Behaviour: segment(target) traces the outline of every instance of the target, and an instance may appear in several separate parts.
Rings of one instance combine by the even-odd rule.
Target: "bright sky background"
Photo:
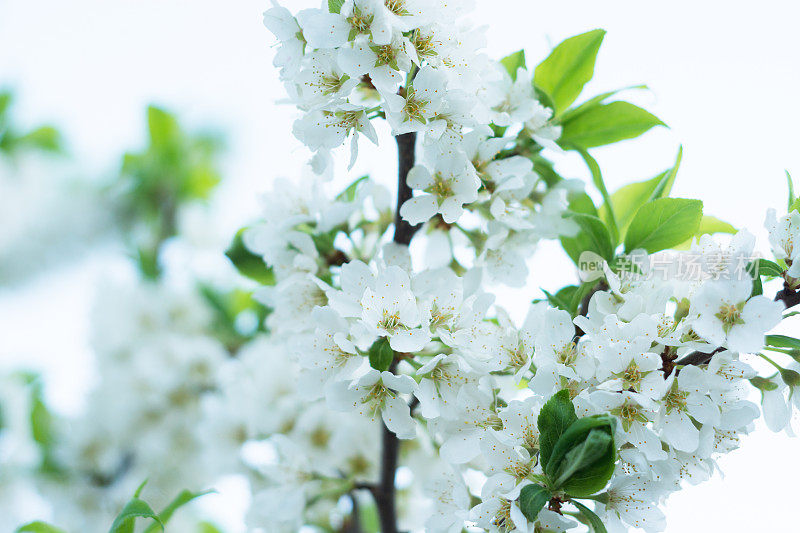
[[[545,3],[528,0],[480,0],[475,18],[488,26],[489,52],[498,57],[524,47],[531,63],[539,62],[552,45],[569,36],[598,27],[609,31],[586,95],[645,82],[652,91],[630,96],[671,125],[639,140],[595,151],[611,190],[628,181],[651,177],[671,164],[680,143],[684,145],[684,160],[673,195],[704,199],[706,212],[749,228],[764,242],[763,219],[767,207],[783,208],[786,195],[784,168],[800,178],[800,34],[797,30],[800,9],[795,1],[764,0],[760,2],[677,0],[669,2],[566,0]],[[275,176],[297,176],[307,155],[290,135],[292,108],[275,104],[284,94],[272,65],[271,35],[261,26],[261,12],[269,6],[265,0],[0,0],[0,83],[18,91],[18,118],[24,125],[51,121],[62,128],[77,159],[92,177],[114,173],[122,151],[142,145],[145,105],[154,102],[175,110],[192,125],[215,127],[227,134],[230,148],[226,162],[227,182],[218,204],[230,229],[257,213],[257,191],[264,191]],[[761,429],[720,463],[727,476],[672,496],[667,509],[670,533],[712,531],[790,531],[796,528],[796,482],[800,474],[799,441]],[[74,402],[73,375],[86,376],[86,316],[94,280],[105,264],[103,258],[94,258],[64,272],[46,277],[21,290],[0,292],[0,356],[16,355],[46,367],[58,399]],[[369,170],[389,184],[396,170],[363,142],[364,156],[354,174]],[[539,256],[530,287],[555,287],[566,278],[558,266]],[[283,4],[294,10],[317,3],[303,0],[288,0]],[[572,160],[562,168],[583,177],[585,171]],[[383,154],[394,150],[387,141]]]

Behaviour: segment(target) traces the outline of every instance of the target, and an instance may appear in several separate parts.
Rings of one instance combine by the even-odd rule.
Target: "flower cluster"
[[[273,337],[287,340],[311,414],[326,408],[380,425],[403,451],[396,487],[399,492],[401,529],[450,532],[468,527],[491,532],[569,531],[597,519],[612,531],[662,531],[666,520],[658,505],[685,483],[703,482],[716,470],[715,458],[736,448],[761,413],[752,392],[761,390],[766,420],[774,430],[787,426],[797,373],[758,353],[768,348],[795,357],[794,339],[766,334],[781,322],[788,299],[764,297],[764,283],[782,276],[788,292],[797,289],[792,242],[800,227],[793,214],[767,218],[775,261],[755,259],[755,237],[720,221],[712,231],[702,230],[702,201],[668,198],[679,165],[638,186],[637,198],[621,207],[605,189],[598,166],[586,149],[638,135],[662,122],[626,101],[605,104],[606,94],[571,108],[578,94],[562,71],[565,55],[594,56],[603,34],[592,32],[566,40],[533,72],[520,51],[496,63],[481,52],[481,33],[464,22],[461,4],[424,0],[349,0],[294,15],[278,5],[265,14],[265,23],[280,41],[276,62],[290,97],[304,115],[295,123],[294,134],[316,154],[311,165],[319,172],[326,170],[331,151],[351,136],[353,163],[359,133],[378,143],[372,120],[385,117],[394,136],[412,136],[398,147],[416,163],[400,179],[415,194],[398,205],[398,216],[415,228],[426,253],[416,258],[402,239],[391,240],[391,212],[386,191],[371,181],[357,181],[341,194],[325,196],[322,182],[276,185],[263,224],[247,231],[245,241],[275,275],[259,297],[274,310],[268,321]],[[371,481],[350,468],[298,453],[290,430],[270,439],[291,474],[276,476],[254,499],[252,526],[285,532],[318,518],[319,501],[332,485],[354,515],[369,491],[383,513],[385,479]],[[540,240],[558,239],[578,266],[584,252],[599,260],[592,277],[525,306],[497,299],[492,282],[522,287],[530,276],[526,262]],[[560,177],[549,158],[574,149],[585,159],[606,205],[597,208],[579,180]],[[551,399],[569,403],[570,424],[602,426],[603,430],[570,433],[570,444],[553,443]],[[634,135],[614,133],[616,111],[622,107],[650,124]],[[779,370],[773,377],[761,377],[755,369],[766,360]],[[277,512],[275,493],[293,495]],[[693,275],[679,275],[685,262],[692,262]],[[710,233],[736,233],[726,240]]]
[[[295,136],[316,154],[311,165],[321,174],[328,166],[330,151],[351,138],[351,165],[356,161],[358,136],[379,142],[372,120],[385,117],[394,135],[421,134],[424,156],[410,172],[405,183],[418,193],[402,205],[400,215],[412,225],[434,220],[446,225],[455,224],[471,239],[482,233],[485,241],[479,250],[481,262],[495,281],[521,287],[526,273],[525,260],[535,240],[575,234],[575,223],[562,218],[569,196],[582,193],[582,184],[574,179],[555,184],[534,172],[535,159],[520,154],[537,154],[544,148],[557,150],[561,127],[553,121],[554,110],[539,102],[530,72],[522,64],[505,66],[488,58],[481,50],[484,45],[483,29],[473,27],[464,19],[468,3],[435,0],[411,1],[348,0],[333,10],[307,9],[294,16],[286,9],[277,5],[265,13],[265,24],[281,41],[275,60],[292,101],[304,114],[294,125]],[[472,217],[463,216],[468,208]]]
[[[758,254],[754,235],[704,214],[702,201],[669,197],[680,164],[610,194],[590,149],[641,135],[662,121],[609,92],[575,104],[590,77],[604,32],[596,30],[565,40],[538,66],[529,69],[522,50],[496,62],[483,53],[483,30],[468,22],[469,3],[440,0],[329,0],[325,7],[293,13],[275,3],[263,20],[279,40],[275,62],[290,99],[300,112],[293,134],[313,152],[309,173],[296,180],[277,180],[266,196],[263,219],[238,232],[226,254],[248,285],[226,293],[198,283],[178,291],[163,274],[161,247],[180,230],[170,225],[138,253],[143,279],[134,286],[104,288],[92,324],[99,379],[83,416],[71,421],[68,438],[53,447],[40,392],[24,401],[33,431],[0,432],[0,452],[15,439],[38,441],[45,473],[40,489],[54,504],[57,519],[81,530],[94,530],[110,506],[120,507],[144,478],[169,496],[185,486],[209,486],[222,475],[244,478],[251,494],[244,522],[253,532],[358,531],[384,531],[561,533],[590,526],[593,531],[664,530],[663,502],[687,483],[703,482],[717,470],[717,458],[736,449],[761,415],[770,429],[792,431],[794,406],[800,409],[800,339],[772,333],[800,302],[800,202],[790,196],[788,214],[767,213],[771,258]],[[333,151],[350,140],[352,169],[361,135],[378,144],[377,119],[386,119],[399,148],[400,182],[396,206],[380,175],[359,177],[339,191],[330,177]],[[523,288],[531,277],[528,262],[541,241],[558,241],[575,267],[575,282],[534,300],[497,286]],[[127,174],[157,188],[163,176],[194,175],[151,165],[155,149],[133,158]],[[583,179],[561,176],[558,161],[570,149],[586,162],[595,190],[586,191]],[[149,119],[179,132],[174,119],[152,108]],[[148,203],[164,223],[176,216]],[[20,455],[13,467],[35,461]],[[196,144],[180,134],[185,149]]]

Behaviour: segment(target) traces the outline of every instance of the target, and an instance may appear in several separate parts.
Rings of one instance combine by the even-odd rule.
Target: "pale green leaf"
[[[611,236],[607,227],[600,219],[594,216],[578,213],[568,213],[567,217],[577,223],[579,227],[579,231],[575,237],[561,237],[561,243],[563,248],[573,261],[577,264],[583,252],[590,251],[609,261],[614,257],[615,248]]]
[[[520,50],[507,56],[500,60],[501,65],[506,69],[512,80],[517,80],[517,72],[519,68],[526,68],[526,59],[524,50]]]
[[[164,531],[163,525],[158,516],[146,502],[134,496],[126,505],[114,521],[110,529],[109,533],[132,533],[134,530],[134,523],[136,518],[147,518],[153,520],[157,525],[157,531]]]
[[[534,77],[534,84],[549,95],[553,100],[557,113],[565,111],[578,97],[582,91],[585,84],[593,77],[596,58],[606,32],[600,29],[596,29],[567,39],[558,45],[544,61],[536,67]]]
[[[571,118],[584,112],[590,108],[595,107],[611,97],[616,95],[621,92],[629,90],[644,90],[649,88],[645,85],[636,85],[602,93],[595,96],[577,106],[570,108],[560,115],[560,122],[566,122]]]
[[[563,122],[562,127],[561,141],[575,144],[585,148],[589,148],[611,144],[620,141],[637,137],[656,126],[664,126],[663,122],[652,114],[633,104],[622,101],[607,103],[593,106]]]
[[[572,500],[572,504],[576,506],[580,512],[586,519],[590,526],[592,533],[607,533],[607,530],[601,519],[589,508],[579,502]]]
[[[604,201],[608,205],[612,205],[610,196],[606,186],[598,163],[584,148],[578,145],[572,145],[571,148],[575,150],[581,155],[590,171],[593,183],[600,193]],[[620,239],[620,235],[614,209],[607,210],[607,218],[605,221],[609,231],[614,248]]]
[[[16,530],[16,533],[66,533],[65,530],[56,527],[41,521],[35,521],[24,525],[20,527]]]
[[[679,245],[697,233],[702,219],[702,202],[698,200],[671,198],[661,198],[650,202],[640,207],[632,221],[625,237],[625,248],[627,253],[640,248],[652,253]]]
[[[158,518],[161,524],[163,525],[167,524],[175,512],[180,508],[192,501],[206,495],[214,491],[193,492],[186,490],[184,490],[175,498],[158,514]],[[150,525],[145,531],[145,533],[153,533],[159,530],[159,523],[157,522]]]

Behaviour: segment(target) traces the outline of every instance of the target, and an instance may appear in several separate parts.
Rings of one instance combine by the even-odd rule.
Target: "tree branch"
[[[724,348],[718,348],[710,353],[704,353],[695,351],[687,355],[673,364],[676,365],[685,366],[688,365],[701,365],[708,364],[711,360],[714,354],[724,351]],[[779,301],[783,302],[787,309],[795,306],[800,305],[800,292],[791,288],[788,284],[784,284],[784,288],[776,294],[774,301]]]
[[[800,294],[797,290],[791,289],[786,282],[783,289],[777,293],[774,299],[776,301],[782,301],[787,309],[796,306],[800,303]]]
[[[396,435],[384,424],[382,428],[382,451],[380,479],[377,485],[369,487],[377,506],[382,533],[398,533],[397,527],[395,481],[399,457],[400,443]],[[395,213],[395,225],[394,242],[399,244],[408,245],[420,226],[412,226],[400,216],[400,207],[411,197],[413,192],[407,181],[408,174],[415,164],[416,133],[412,132],[395,136],[398,149],[398,192],[397,205]],[[389,371],[393,373],[397,365],[397,359],[390,366]]]
[[[398,192],[397,205],[395,213],[395,225],[394,242],[402,244],[408,245],[416,231],[420,228],[420,225],[412,226],[400,216],[400,209],[404,202],[412,197],[412,190],[407,183],[407,177],[409,172],[415,163],[416,132],[403,134],[395,137],[398,149]]]

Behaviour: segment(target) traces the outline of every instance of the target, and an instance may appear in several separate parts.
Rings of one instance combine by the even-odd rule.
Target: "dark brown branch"
[[[395,479],[399,456],[400,441],[395,434],[384,425],[382,429],[382,457],[380,481],[372,490],[378,510],[382,533],[397,533],[396,505],[395,496]]]
[[[686,366],[689,365],[704,365],[709,363],[714,355],[724,350],[724,348],[718,348],[710,353],[694,352],[687,355],[683,358],[675,362],[674,365]],[[795,306],[800,305],[800,292],[789,287],[789,284],[784,284],[784,288],[776,294],[774,301],[779,301],[783,302],[787,309]]]
[[[785,283],[783,289],[777,293],[774,299],[776,301],[782,301],[787,309],[796,306],[800,303],[800,292],[789,287],[789,285]]]
[[[395,225],[394,242],[402,244],[408,245],[416,231],[419,229],[420,225],[412,226],[407,221],[403,220],[400,214],[400,209],[403,204],[412,197],[412,190],[407,183],[407,177],[409,172],[415,163],[416,132],[412,132],[396,136],[396,141],[398,149],[398,192],[397,207],[395,213]]]
[[[382,453],[380,479],[377,485],[369,487],[377,506],[382,533],[398,533],[397,525],[395,481],[399,457],[400,443],[395,433],[388,428],[384,424],[382,428]],[[412,191],[407,182],[408,174],[415,164],[416,133],[411,132],[397,136],[396,141],[398,149],[398,193],[397,206],[395,214],[395,224],[394,243],[408,245],[419,227],[411,225],[400,216],[400,209],[403,204],[412,197]],[[396,358],[390,367],[389,371],[394,372],[398,362]]]
[[[578,316],[587,316],[591,299],[597,292],[607,290],[609,287],[604,278],[602,279],[584,295],[578,307]],[[585,333],[581,328],[576,326],[576,338],[582,337]]]

